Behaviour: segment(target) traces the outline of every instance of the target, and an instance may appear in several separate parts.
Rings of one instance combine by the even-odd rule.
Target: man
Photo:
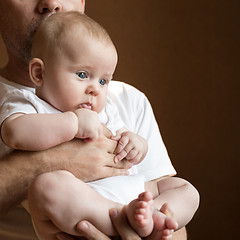
[[[43,152],[29,152],[15,151],[1,159],[0,164],[0,212],[1,216],[0,223],[0,238],[6,240],[19,239],[36,239],[31,223],[29,215],[20,207],[16,207],[20,202],[26,198],[28,187],[34,178],[40,174],[45,172],[62,169],[70,171],[77,177],[86,182],[110,176],[125,174],[127,170],[131,165],[126,161],[122,161],[116,165],[113,161],[114,155],[115,143],[107,138],[107,133],[96,141],[87,144],[77,140],[61,145]],[[28,75],[28,61],[29,61],[32,36],[36,29],[43,20],[54,12],[73,10],[84,12],[85,4],[85,0],[9,0],[5,1],[0,1],[0,31],[6,46],[9,57],[9,62],[6,67],[0,70],[0,74],[2,81],[8,80],[28,87],[33,87]],[[137,238],[136,234],[129,227],[121,214],[116,210],[112,210],[110,214],[118,231],[123,238],[128,239]],[[103,240],[109,238],[100,232],[88,222],[83,221],[78,224],[77,229],[88,239],[94,239]],[[158,136],[161,150],[164,156],[162,161],[167,165],[168,169],[160,175],[164,176],[176,174],[172,167],[168,158],[164,147],[159,135]],[[142,117],[148,125],[154,125],[157,133],[156,124],[149,104],[144,97],[144,102],[149,112],[146,118],[144,112]],[[128,88],[123,84],[119,87],[124,90],[120,93],[121,104],[127,105],[127,99],[130,95]],[[136,126],[129,126],[133,123],[128,122],[128,116],[123,109],[121,112],[123,119],[130,128]],[[61,232],[55,239],[76,239]],[[156,236],[152,235],[151,239],[156,240]],[[0,88],[0,95],[4,94]],[[127,113],[132,110],[126,108]],[[153,121],[153,124],[149,124],[149,121]],[[167,209],[163,212],[167,215]],[[152,154],[158,155],[156,151]],[[184,238],[173,238],[176,239],[186,239]],[[114,87],[112,90],[114,96]],[[177,237],[181,235],[176,233]]]

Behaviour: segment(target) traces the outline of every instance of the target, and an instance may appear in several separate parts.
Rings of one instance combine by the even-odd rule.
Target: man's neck
[[[30,87],[34,87],[34,86],[29,77],[28,66],[25,64],[20,62],[12,61],[9,60],[9,62],[4,68],[0,69],[0,75],[10,81],[26,86]]]

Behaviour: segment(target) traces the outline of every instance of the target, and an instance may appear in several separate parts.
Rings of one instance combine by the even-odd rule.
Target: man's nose
[[[57,0],[40,0],[38,4],[38,11],[41,13],[45,13],[58,12],[63,10],[63,9],[61,1]]]

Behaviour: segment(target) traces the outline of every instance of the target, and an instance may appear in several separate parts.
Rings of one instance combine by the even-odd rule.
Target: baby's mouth
[[[83,108],[87,109],[92,110],[92,104],[88,103],[83,103],[79,105],[79,108]]]

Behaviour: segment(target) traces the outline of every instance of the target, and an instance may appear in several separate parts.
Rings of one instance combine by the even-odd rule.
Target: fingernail
[[[64,236],[60,233],[59,232],[56,236],[58,240],[64,240]]]
[[[80,222],[79,226],[80,230],[84,231],[88,229],[89,228],[88,224],[84,221],[82,222]]]
[[[116,218],[118,215],[119,214],[118,210],[114,209],[111,209],[109,213],[111,218]]]

